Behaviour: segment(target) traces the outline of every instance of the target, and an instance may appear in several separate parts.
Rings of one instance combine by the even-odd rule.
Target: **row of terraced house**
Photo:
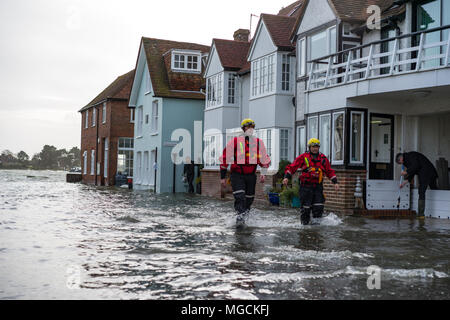
[[[157,192],[183,192],[185,188],[181,181],[183,166],[174,164],[172,132],[181,127],[191,133],[192,147],[200,131],[203,138],[203,154],[193,156],[195,163],[202,163],[202,195],[220,198],[219,155],[228,139],[240,133],[239,122],[245,118],[252,118],[257,123],[257,135],[263,140],[272,159],[271,173],[277,172],[280,160],[292,161],[306,149],[306,141],[314,136],[322,141],[321,152],[328,156],[342,186],[339,195],[325,182],[328,210],[351,212],[355,204],[355,187],[358,176],[365,183],[365,197],[367,209],[381,209],[393,205],[394,184],[399,180],[401,167],[395,165],[394,156],[398,152],[419,151],[433,161],[450,158],[450,82],[450,0],[299,0],[275,14],[261,14],[254,36],[250,39],[250,30],[240,29],[235,32],[233,40],[213,39],[210,47],[188,43],[142,38],[135,70],[117,80],[82,110],[82,136],[83,182],[111,185],[116,172],[122,171],[133,177],[133,187],[140,189],[151,189]],[[428,191],[427,215],[449,216],[448,187],[441,183],[440,190]],[[116,111],[124,129],[134,123],[134,132],[115,130],[107,123]],[[403,206],[416,206],[417,193],[412,191],[410,201]],[[373,25],[373,5],[380,9],[377,24]],[[440,181],[448,180],[448,170],[440,172]],[[260,198],[265,197],[263,187],[259,186],[257,192]],[[275,184],[273,174],[267,183]]]

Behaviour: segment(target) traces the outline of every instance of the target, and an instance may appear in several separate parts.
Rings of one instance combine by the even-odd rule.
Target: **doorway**
[[[370,156],[369,175],[369,179],[374,180],[393,180],[394,172],[394,116],[379,114],[370,114]]]

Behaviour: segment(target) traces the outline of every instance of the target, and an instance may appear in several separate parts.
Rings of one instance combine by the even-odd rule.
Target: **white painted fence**
[[[439,32],[450,29],[450,25],[442,27],[383,40],[377,41],[361,46],[343,51],[311,61],[311,65],[307,90],[311,91],[345,84],[358,81],[382,77],[391,76],[395,74],[403,74],[448,67],[450,62],[450,31],[448,38],[443,41],[437,41],[433,42],[427,41],[427,35],[432,32]],[[383,52],[382,46],[394,42],[391,51]],[[416,46],[414,39],[420,38]],[[365,56],[359,57],[361,50]],[[409,38],[411,41],[401,41]],[[401,44],[406,47],[401,48]]]

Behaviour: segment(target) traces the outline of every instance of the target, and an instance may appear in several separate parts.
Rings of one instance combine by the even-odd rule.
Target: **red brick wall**
[[[91,151],[96,149],[97,128],[98,132],[99,143],[97,147],[97,162],[100,163],[100,173],[97,177],[97,185],[114,185],[117,168],[118,141],[119,137],[134,137],[134,124],[130,122],[130,110],[128,107],[128,101],[124,100],[108,100],[106,104],[106,123],[102,123],[103,104],[96,106],[97,110],[97,117],[96,126],[92,128],[93,107],[89,109],[89,128],[85,130],[85,117],[86,111],[82,111],[81,142],[81,157],[82,173],[84,172],[84,163],[83,154],[86,150],[88,155],[87,164],[87,174],[82,176],[82,182],[88,184],[95,184],[95,175],[90,175],[91,159]],[[104,178],[104,138],[108,138],[109,149],[108,156],[108,177]]]
[[[217,198],[221,198],[221,193],[220,170],[208,170],[204,169],[206,170],[202,170],[202,195],[205,196]],[[269,185],[273,186],[274,182],[274,176],[267,176],[264,184],[259,183],[259,173],[257,173],[258,177],[256,188],[256,199],[268,199],[264,191],[264,186]],[[232,193],[231,186],[230,186],[225,189],[228,198]],[[227,177],[229,177],[229,172]]]
[[[324,193],[326,198],[325,209],[328,211],[335,211],[341,213],[352,214],[355,206],[355,199],[354,195],[358,175],[361,179],[361,183],[363,187],[365,184],[366,176],[367,172],[364,170],[349,170],[344,169],[340,170],[335,170],[340,186],[340,190],[336,192],[333,185],[330,180],[326,179],[324,183]]]

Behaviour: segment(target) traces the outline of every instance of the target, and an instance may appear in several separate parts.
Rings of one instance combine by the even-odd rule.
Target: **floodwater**
[[[146,192],[115,188],[99,188],[65,182],[65,173],[49,171],[0,171],[0,299],[278,299],[447,299],[450,295],[450,220],[427,220],[423,226],[416,220],[375,220],[353,217],[340,217],[331,213],[317,226],[301,226],[296,210],[254,209],[245,229],[237,231],[234,227],[233,203],[186,195],[152,195]],[[381,268],[369,278],[368,269],[371,265]]]

